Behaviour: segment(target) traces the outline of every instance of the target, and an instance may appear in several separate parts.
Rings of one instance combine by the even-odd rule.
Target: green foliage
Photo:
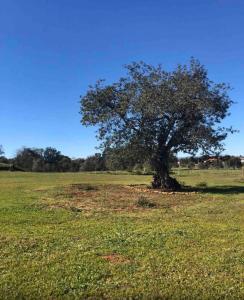
[[[203,162],[199,162],[197,165],[198,168],[201,169],[208,169],[209,166],[207,166],[209,165]]]
[[[25,147],[17,151],[17,155],[11,162],[13,165],[13,170],[18,169],[22,169],[26,171],[41,172],[78,172],[81,166],[84,162],[84,159],[72,159],[67,156],[62,155],[61,152],[52,147],[48,147],[44,149],[32,148],[27,148]]]
[[[105,158],[105,163],[108,170],[125,170],[132,171],[136,164],[140,163],[141,162],[139,158],[134,155],[129,146],[127,147],[108,148],[104,149],[103,153]]]
[[[222,159],[223,163],[223,167],[226,168],[238,169],[242,167],[242,165],[240,157],[230,156],[224,156]]]
[[[43,158],[45,162],[51,164],[55,164],[59,162],[57,161],[59,161],[61,157],[61,152],[56,149],[51,147],[47,147],[43,152]]]
[[[40,156],[38,152],[34,149],[23,147],[23,148],[17,151],[17,154],[14,160],[14,164],[19,167],[27,171],[31,171],[32,169],[33,163],[35,159],[39,159]]]
[[[234,130],[217,126],[226,117],[232,102],[228,95],[229,86],[225,84],[215,84],[208,78],[206,69],[195,59],[191,59],[189,65],[179,65],[173,72],[168,72],[162,69],[161,65],[154,67],[143,62],[135,63],[126,66],[128,75],[119,79],[116,83],[107,85],[101,80],[91,87],[81,99],[82,124],[86,126],[95,125],[99,126],[98,135],[99,139],[103,141],[102,147],[125,149],[129,148],[134,157],[141,161],[150,161],[155,172],[153,186],[169,189],[179,189],[179,184],[169,176],[169,167],[170,156],[180,151],[193,154],[201,150],[207,153],[223,150],[222,143],[228,133]]]
[[[1,157],[4,153],[3,147],[4,146],[0,145],[0,155]]]
[[[5,163],[1,163],[0,161],[0,171],[6,171],[10,170],[10,165]]]
[[[80,171],[101,171],[106,170],[105,161],[105,159],[103,155],[99,153],[96,153],[96,154],[92,156],[88,156],[84,161],[82,165],[80,167]]]
[[[203,169],[213,168],[216,169],[224,168],[229,169],[238,169],[242,166],[240,157],[227,155],[221,156],[222,155],[214,156],[212,157],[208,155],[204,155],[204,156],[185,157],[179,159],[180,165],[182,167],[186,167],[190,169],[196,168]]]

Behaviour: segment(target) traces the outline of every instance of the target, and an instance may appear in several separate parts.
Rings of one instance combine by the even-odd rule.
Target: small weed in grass
[[[205,182],[201,182],[197,184],[196,187],[202,188],[206,188],[207,187],[207,183]]]
[[[152,208],[156,207],[156,204],[150,201],[151,200],[147,198],[144,196],[140,196],[136,202],[136,205],[139,207]]]
[[[89,191],[97,190],[97,187],[90,185],[86,185],[85,187],[84,185],[84,190]]]
[[[75,207],[70,207],[70,210],[74,212],[81,212],[82,210],[82,209]]]

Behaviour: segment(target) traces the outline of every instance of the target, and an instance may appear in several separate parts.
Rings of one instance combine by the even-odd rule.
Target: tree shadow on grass
[[[202,187],[198,186],[192,187],[193,186],[182,185],[182,189],[176,192],[181,193],[189,193],[193,192],[209,194],[218,194],[227,195],[240,194],[244,194],[244,181],[242,186],[238,185],[224,185],[210,186],[206,186]],[[163,192],[163,190],[157,189],[153,189],[150,185],[146,186],[145,184],[131,184],[130,187],[144,187],[149,190],[154,191]],[[168,193],[172,192],[169,189]]]
[[[192,190],[198,192],[203,193],[220,194],[226,195],[229,194],[229,195],[234,194],[244,194],[244,186],[235,186],[228,185],[224,186],[220,186],[202,187],[196,187],[192,188]]]

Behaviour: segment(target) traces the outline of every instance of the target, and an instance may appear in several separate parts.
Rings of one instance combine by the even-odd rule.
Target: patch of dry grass
[[[194,192],[164,192],[150,189],[145,185],[136,185],[132,186],[126,185],[97,185],[77,184],[73,184],[57,189],[49,190],[43,198],[43,203],[48,208],[54,209],[55,208],[62,208],[78,212],[81,211],[88,211],[92,210],[97,211],[135,211],[152,208],[152,206],[142,206],[138,205],[138,199],[144,197],[150,200],[149,202],[153,203],[155,208],[164,208],[176,210],[179,207],[192,205],[194,203],[199,202],[204,198],[201,194]]]

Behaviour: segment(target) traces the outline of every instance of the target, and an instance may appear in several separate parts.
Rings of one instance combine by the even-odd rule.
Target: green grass
[[[145,192],[144,186],[137,190],[125,186],[131,184],[149,185],[151,177],[122,174],[67,173],[51,174],[43,173],[0,172],[0,299],[187,299],[244,299],[243,277],[244,273],[244,209],[244,182],[239,171],[208,170],[198,171],[176,170],[178,179],[188,185],[196,186],[198,193],[164,194]],[[155,203],[155,207],[143,207],[136,205],[142,195],[150,202]]]

